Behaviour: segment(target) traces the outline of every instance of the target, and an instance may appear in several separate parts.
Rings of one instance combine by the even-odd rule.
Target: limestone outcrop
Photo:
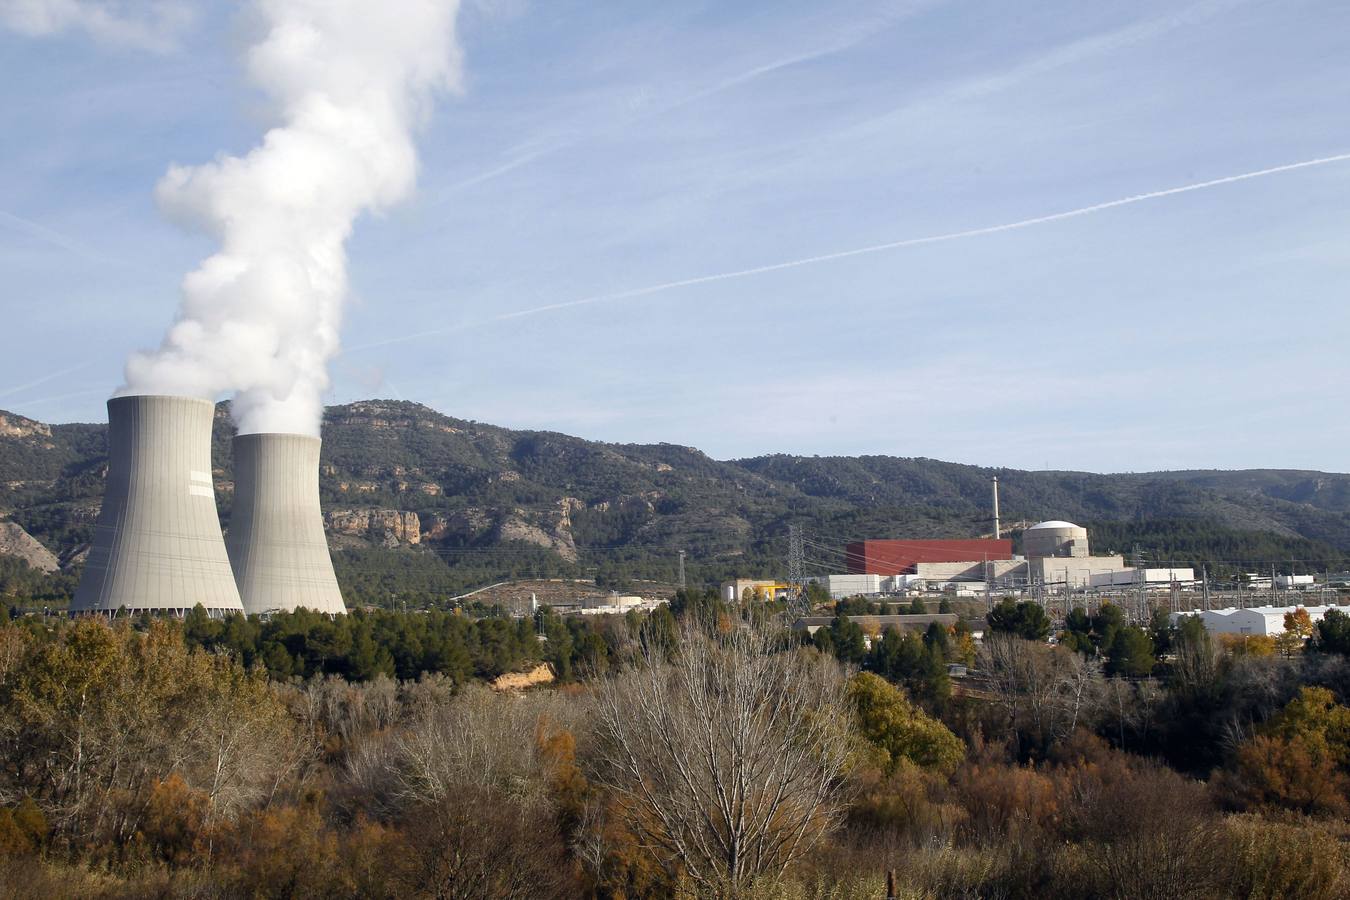
[[[0,521],[0,556],[16,557],[25,561],[31,567],[48,573],[56,571],[60,568],[58,558],[39,542],[25,531],[19,524],[11,521]]]

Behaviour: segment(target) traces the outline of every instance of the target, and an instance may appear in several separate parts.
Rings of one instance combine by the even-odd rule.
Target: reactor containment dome
[[[214,494],[210,454],[214,404],[198,398],[158,395],[133,395],[109,399],[109,462],[104,496],[85,570],[71,605],[71,613],[161,612],[181,615],[200,603],[213,616],[243,609],[224,543]]]
[[[255,433],[236,436],[233,442],[235,481],[235,496],[227,540],[228,556],[245,610],[250,614],[261,614],[305,608],[330,615],[346,612],[327,545],[319,499],[318,476],[321,441],[317,437],[283,433]]]
[[[1030,559],[1059,557],[1072,558],[1080,558],[1089,556],[1088,532],[1085,528],[1066,521],[1050,520],[1032,526],[1024,531],[1022,537],[1024,555]]]

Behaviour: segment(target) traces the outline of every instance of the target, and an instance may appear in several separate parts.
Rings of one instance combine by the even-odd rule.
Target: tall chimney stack
[[[103,501],[86,567],[71,606],[72,613],[161,612],[182,614],[200,603],[212,616],[243,609],[224,544],[213,488],[210,453],[214,403],[196,398],[158,395],[134,395],[109,399],[109,464]]]
[[[996,540],[1001,538],[1001,529],[999,507],[998,484],[997,476],[993,476],[992,482],[993,498],[993,514],[994,536]]]
[[[305,435],[278,433],[255,433],[235,436],[233,443],[235,480],[235,495],[227,541],[229,559],[245,609],[249,614],[291,611],[301,607],[328,614],[345,612],[325,536],[319,500],[318,477],[321,439]]]

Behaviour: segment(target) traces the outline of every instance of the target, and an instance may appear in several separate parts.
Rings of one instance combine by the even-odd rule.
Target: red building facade
[[[1012,541],[1008,539],[958,539],[954,540],[870,540],[850,543],[846,546],[847,570],[850,574],[898,575],[912,573],[916,564],[922,562],[979,562],[987,560],[1006,560],[1012,558]]]

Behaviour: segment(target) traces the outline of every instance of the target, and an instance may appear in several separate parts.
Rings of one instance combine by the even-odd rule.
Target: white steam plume
[[[172,166],[157,188],[157,199],[167,217],[218,239],[221,249],[184,278],[180,315],[157,351],[137,354],[128,361],[122,394],[167,393],[212,396],[234,390],[232,413],[242,433],[274,431],[318,434],[328,361],[337,351],[340,320],[348,289],[344,245],[360,213],[384,210],[409,194],[415,181],[416,157],[412,134],[438,91],[456,88],[460,63],[455,36],[456,0],[254,0],[264,35],[245,55],[251,80],[272,98],[279,122],[250,153],[195,167]]]

